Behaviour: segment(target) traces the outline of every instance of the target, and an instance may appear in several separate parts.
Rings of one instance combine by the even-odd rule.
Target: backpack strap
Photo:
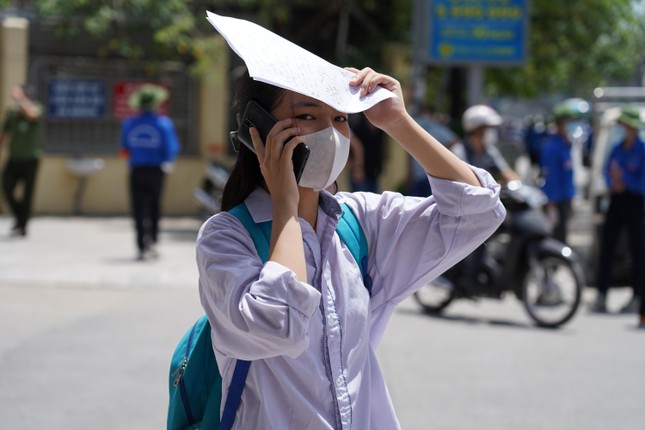
[[[359,266],[365,287],[371,297],[372,280],[367,271],[368,251],[366,238],[363,230],[358,221],[357,217],[347,204],[341,204],[343,212],[336,230],[340,238],[346,245]],[[242,203],[227,211],[238,219],[250,234],[261,261],[266,262],[268,257],[271,233],[271,221],[255,223],[246,205]],[[220,430],[228,430],[232,428],[251,362],[246,360],[237,360],[233,374],[222,416]]]
[[[222,430],[230,430],[232,427],[234,422],[237,409],[241,400],[242,391],[243,391],[251,362],[250,361],[238,359],[236,363],[224,408],[219,429]]]
[[[263,263],[267,261],[269,252],[271,233],[271,221],[268,221],[260,223],[255,223],[245,203],[241,203],[228,211],[228,213],[236,217],[243,225],[250,235],[260,258]]]
[[[349,249],[355,260],[358,264],[363,278],[364,285],[371,298],[372,292],[372,280],[368,272],[368,249],[367,240],[363,230],[355,214],[345,202],[341,204],[343,212],[342,216],[339,220],[336,230],[339,236]]]

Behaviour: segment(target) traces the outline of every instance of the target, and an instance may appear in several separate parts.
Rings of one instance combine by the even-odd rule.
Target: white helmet
[[[502,124],[502,118],[494,109],[486,105],[474,105],[466,110],[463,115],[462,120],[463,129],[466,133],[470,133],[479,128],[485,126],[498,126]]]

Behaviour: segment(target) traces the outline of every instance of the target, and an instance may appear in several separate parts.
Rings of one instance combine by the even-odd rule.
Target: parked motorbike
[[[205,176],[200,187],[193,190],[193,195],[196,200],[202,209],[204,219],[221,211],[221,200],[224,187],[230,175],[229,169],[224,165],[215,161],[211,161],[206,165],[205,172]]]
[[[427,313],[440,314],[453,300],[465,298],[471,299],[484,298],[501,299],[510,291],[522,302],[528,314],[539,327],[556,328],[567,322],[575,315],[580,303],[584,277],[580,258],[570,247],[551,237],[551,225],[543,210],[547,199],[539,188],[516,181],[512,181],[502,188],[500,197],[507,210],[507,217],[498,230],[486,243],[486,255],[480,265],[474,283],[472,275],[467,277],[468,258],[461,261],[414,294],[414,298]]]

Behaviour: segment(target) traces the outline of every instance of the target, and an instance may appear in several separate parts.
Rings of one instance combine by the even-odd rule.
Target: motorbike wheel
[[[442,276],[430,282],[414,293],[413,297],[418,304],[422,307],[425,312],[433,314],[439,314],[451,303],[454,298],[455,287],[452,281]]]
[[[575,314],[580,303],[582,288],[582,283],[579,274],[568,260],[556,255],[552,255],[539,258],[530,265],[523,282],[521,298],[525,309],[538,326],[548,328],[557,328],[571,319]]]

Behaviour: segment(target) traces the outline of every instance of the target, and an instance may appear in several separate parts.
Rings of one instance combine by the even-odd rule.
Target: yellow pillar
[[[11,94],[13,86],[26,83],[27,79],[28,49],[28,20],[24,18],[14,17],[6,17],[0,24],[0,125],[1,127],[5,113],[12,102],[11,98]],[[0,151],[0,164],[4,165],[6,151]],[[1,205],[4,205],[4,199],[0,199]],[[7,146],[5,141],[4,147]]]
[[[387,157],[380,180],[380,186],[382,190],[396,190],[403,184],[407,182],[409,167],[409,155],[399,144],[392,139],[386,138],[387,150]],[[386,64],[387,73],[389,73],[400,81],[405,95],[406,91],[406,79],[409,75],[409,50],[404,45],[391,43],[384,48],[383,54]]]
[[[28,52],[28,20],[24,18],[14,17],[6,17],[0,25],[0,113],[3,114],[11,101],[11,90],[14,85],[26,83],[27,74]]]
[[[229,87],[229,78],[228,73],[229,61],[227,44],[221,36],[205,39],[205,44],[208,48],[203,55],[208,55],[207,63],[209,70],[201,77],[199,95],[199,103],[198,134],[200,153],[205,159],[220,158],[227,154],[229,144],[228,135]]]

